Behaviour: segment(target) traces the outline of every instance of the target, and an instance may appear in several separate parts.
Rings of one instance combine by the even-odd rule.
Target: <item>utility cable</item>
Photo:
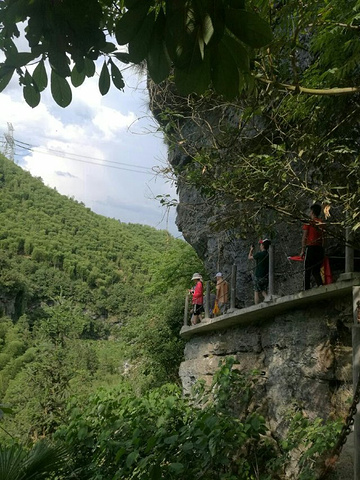
[[[37,147],[28,143],[20,141],[21,140],[14,139],[15,145],[21,148],[26,148],[32,151],[34,149],[38,149],[42,148],[50,152],[58,153],[60,156],[64,156],[64,158],[69,158],[66,156],[70,156],[82,158],[89,160],[101,161],[105,161],[109,163],[113,163],[118,165],[122,165],[130,167],[143,169],[147,170],[150,168],[139,165],[130,164],[122,162],[106,160],[99,158],[88,156],[73,153],[69,152],[65,152],[58,150],[45,147]],[[43,153],[42,151],[39,153]]]
[[[153,176],[156,174],[150,169],[142,171],[113,165],[109,165],[105,163],[99,163],[86,160],[82,160],[78,158],[70,158],[63,155],[58,154],[54,153],[50,153],[43,151],[19,145],[16,142],[16,146],[30,152],[43,154],[46,155],[50,155],[55,156],[69,160],[87,164],[91,164],[120,170],[131,171],[131,172],[144,174]],[[110,162],[115,164],[120,165],[122,164],[119,162]],[[111,161],[103,160],[107,162]],[[144,168],[146,167],[141,167]]]

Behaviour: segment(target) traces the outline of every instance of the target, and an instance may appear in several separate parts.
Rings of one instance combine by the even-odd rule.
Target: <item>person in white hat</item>
[[[203,281],[202,276],[198,273],[193,273],[192,280],[196,282],[195,287],[191,291],[192,295],[193,313],[191,320],[191,325],[195,325],[201,321],[201,315],[204,311],[203,302]]]
[[[220,312],[221,315],[225,314],[228,307],[228,290],[229,292],[228,282],[223,278],[223,274],[219,271],[216,275],[216,301],[217,301]]]

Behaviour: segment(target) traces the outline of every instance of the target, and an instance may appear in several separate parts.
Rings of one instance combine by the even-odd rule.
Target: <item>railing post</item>
[[[268,295],[273,297],[274,293],[274,246],[271,244],[269,247],[269,274],[268,291]]]
[[[233,309],[235,308],[236,292],[236,281],[237,271],[237,267],[235,264],[232,266],[231,281],[231,287],[230,304],[230,308]]]
[[[210,316],[209,310],[210,302],[210,283],[208,280],[206,283],[206,293],[205,310],[205,318],[209,318]]]
[[[189,299],[189,295],[187,292],[185,299],[184,316],[184,321],[183,319],[184,326],[188,326],[188,321]]]
[[[351,247],[352,238],[352,234],[351,227],[346,227],[346,234],[345,255],[345,273],[352,273],[354,270],[354,250],[352,246]]]
[[[352,331],[353,365],[353,383],[354,395],[360,372],[360,321],[360,287],[358,286],[353,287],[353,301],[354,323]],[[356,407],[357,408],[357,412],[354,417],[354,480],[360,480],[360,410],[359,412],[360,404],[359,402]]]

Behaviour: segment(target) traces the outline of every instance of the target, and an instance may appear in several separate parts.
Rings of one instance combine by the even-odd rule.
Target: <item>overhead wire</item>
[[[139,165],[134,165],[122,162],[114,161],[72,153],[70,152],[65,152],[54,149],[46,148],[47,147],[37,147],[28,143],[20,141],[21,140],[14,139],[14,143],[18,148],[29,151],[33,153],[38,153],[46,155],[50,155],[65,159],[79,162],[89,164],[97,165],[120,170],[128,171],[136,173],[140,173],[153,176],[157,174],[150,168]],[[96,160],[103,163],[98,163],[90,160]],[[134,168],[125,168],[127,167],[136,167]],[[73,157],[79,157],[77,158],[71,158]],[[44,148],[44,150],[40,149]]]

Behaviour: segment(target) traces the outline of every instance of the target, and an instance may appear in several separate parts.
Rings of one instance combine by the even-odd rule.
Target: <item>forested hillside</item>
[[[183,345],[178,336],[183,319],[184,294],[194,271],[202,268],[193,250],[184,242],[173,238],[166,232],[142,225],[124,224],[95,214],[83,205],[56,192],[5,158],[0,156],[0,395],[2,402],[12,406],[16,415],[6,417],[4,427],[15,438],[35,439],[41,436],[51,434],[62,420],[66,399],[76,393],[86,396],[98,386],[117,385],[125,375],[130,378],[135,390],[139,392],[177,378],[177,368],[182,357]],[[8,438],[1,430],[0,437]]]

